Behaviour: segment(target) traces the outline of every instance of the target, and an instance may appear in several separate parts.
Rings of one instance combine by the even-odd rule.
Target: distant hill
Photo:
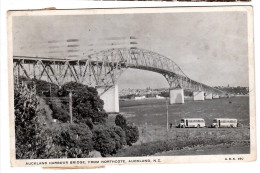
[[[213,88],[219,89],[223,91],[225,91],[231,94],[238,95],[247,95],[249,92],[249,87],[242,87],[239,86],[235,87],[215,87]]]

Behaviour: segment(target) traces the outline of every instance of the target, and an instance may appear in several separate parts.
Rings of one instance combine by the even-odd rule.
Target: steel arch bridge
[[[41,80],[46,80],[58,85],[62,85],[67,82],[73,81],[87,85],[98,87],[105,87],[104,92],[116,83],[117,80],[124,70],[131,68],[146,70],[162,74],[168,82],[171,88],[181,88],[194,91],[201,91],[221,95],[225,95],[226,93],[222,91],[204,84],[196,81],[189,78],[174,61],[160,54],[147,50],[136,48],[119,48],[115,49],[110,49],[82,57],[83,58],[75,60],[69,59],[59,59],[39,57],[17,56],[13,57],[14,76],[25,76],[29,78],[35,78]]]

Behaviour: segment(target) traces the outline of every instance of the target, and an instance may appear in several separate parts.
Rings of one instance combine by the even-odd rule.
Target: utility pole
[[[69,105],[70,119],[70,123],[72,123],[73,122],[72,117],[72,93],[70,90],[69,97]]]
[[[17,71],[18,75],[17,73],[17,80],[19,86],[19,82],[20,72],[20,66],[19,68],[20,64],[18,64],[17,69],[18,67]]]
[[[49,87],[50,93],[50,98],[52,95],[51,84],[49,85],[50,89]]]
[[[167,118],[167,132],[168,130],[168,123],[169,125],[168,120],[169,113],[168,108],[168,100],[166,96],[166,105],[167,115],[166,120]]]

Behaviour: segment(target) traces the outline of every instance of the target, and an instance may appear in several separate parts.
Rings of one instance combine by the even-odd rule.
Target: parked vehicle
[[[214,118],[212,125],[211,123],[211,127],[217,128],[222,127],[231,127],[229,128],[237,127],[238,125],[237,119],[221,118],[216,118],[215,120]]]
[[[198,128],[205,127],[205,120],[201,118],[183,118],[185,119],[181,119],[181,121],[179,125],[177,126],[180,128],[187,128],[194,127]]]

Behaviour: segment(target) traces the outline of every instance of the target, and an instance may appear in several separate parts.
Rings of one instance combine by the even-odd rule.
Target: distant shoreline
[[[148,97],[141,99],[142,100],[165,100],[170,98],[168,97],[164,97],[157,99],[159,98],[153,97]],[[231,96],[228,98],[235,97],[249,97],[249,95],[233,95],[235,96]],[[125,99],[127,98],[121,99],[119,98],[120,101],[128,101],[129,100],[140,101],[141,100],[130,99]],[[184,96],[184,100],[190,100],[194,97],[191,96]],[[224,97],[227,98],[229,97]]]

